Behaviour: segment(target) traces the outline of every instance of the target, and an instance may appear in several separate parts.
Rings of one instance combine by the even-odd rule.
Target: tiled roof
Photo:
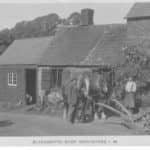
[[[67,27],[63,27],[58,31],[56,35],[52,37],[34,38],[17,40],[12,43],[8,48],[5,53],[0,56],[0,65],[19,64],[45,65],[81,65],[104,64],[108,64],[113,65],[123,60],[122,52],[121,51],[123,46],[126,39],[126,25],[121,24],[114,24],[112,25],[99,25],[89,26]]]
[[[137,18],[150,17],[150,2],[144,2],[142,3],[138,2],[140,3],[135,3],[131,9],[130,10],[126,17],[126,18],[130,19],[131,18]]]

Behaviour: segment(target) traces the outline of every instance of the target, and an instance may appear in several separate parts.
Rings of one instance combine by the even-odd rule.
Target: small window
[[[9,72],[8,75],[8,86],[17,86],[17,73],[11,72]]]
[[[52,81],[52,88],[55,87],[61,87],[62,79],[62,69],[52,69],[51,75],[52,79],[51,77]]]

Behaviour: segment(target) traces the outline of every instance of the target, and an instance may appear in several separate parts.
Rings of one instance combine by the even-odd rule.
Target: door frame
[[[25,78],[24,76],[25,80],[25,96],[27,92],[27,70],[34,70],[35,72],[35,86],[34,84],[35,88],[35,100],[33,101],[36,101],[32,104],[36,104],[37,102],[37,97],[38,99],[37,92],[37,69],[35,68],[25,68],[24,72]]]

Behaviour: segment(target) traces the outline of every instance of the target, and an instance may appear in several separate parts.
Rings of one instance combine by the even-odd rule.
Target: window
[[[62,79],[62,70],[60,69],[58,70],[57,71],[57,81],[56,82],[58,87],[61,87]]]
[[[52,87],[60,87],[61,86],[62,74],[62,69],[52,69],[51,75],[52,77]]]
[[[17,86],[17,73],[11,72],[9,72],[8,75],[8,86]]]

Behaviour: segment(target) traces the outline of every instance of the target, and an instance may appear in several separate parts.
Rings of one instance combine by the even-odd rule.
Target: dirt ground
[[[142,133],[137,133],[137,131],[128,128],[122,125],[119,117],[112,117],[106,120],[107,121],[101,120],[96,120],[90,123],[80,123],[72,124],[65,120],[61,117],[52,116],[48,114],[41,112],[26,112],[24,108],[15,109],[4,111],[3,112],[3,107],[0,107],[0,136],[69,136],[74,135],[79,136],[90,135],[88,136],[107,135],[131,135],[144,134]],[[150,102],[148,97],[147,99],[144,103],[145,106],[150,106]]]
[[[93,121],[95,122],[80,124],[82,123],[71,124],[67,121],[57,117],[53,117],[46,115],[29,114],[6,112],[0,112],[0,136],[56,136],[67,136],[74,135],[79,136],[90,135],[88,136],[97,135],[134,135],[136,134],[134,130],[130,129],[127,128],[120,124],[120,119],[116,117],[110,118],[106,121],[98,120]]]

